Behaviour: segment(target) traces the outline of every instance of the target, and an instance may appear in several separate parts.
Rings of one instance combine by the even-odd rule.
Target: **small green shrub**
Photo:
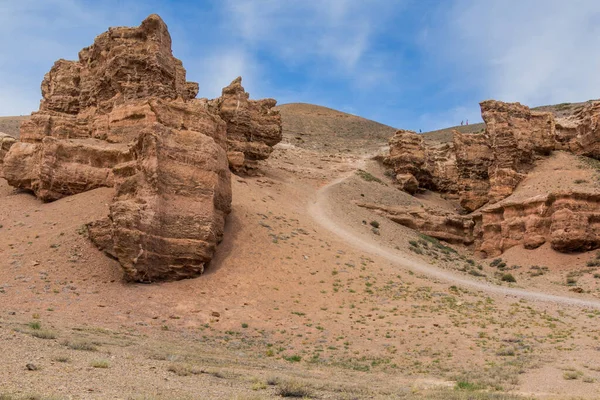
[[[515,283],[516,281],[515,277],[511,274],[510,273],[506,273],[501,276],[501,281],[506,282]]]

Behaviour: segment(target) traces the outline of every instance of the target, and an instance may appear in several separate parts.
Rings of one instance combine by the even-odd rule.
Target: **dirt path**
[[[356,171],[352,171],[327,184],[316,193],[315,197],[308,205],[308,213],[319,224],[353,246],[375,255],[385,258],[400,267],[457,285],[467,288],[479,290],[489,294],[571,306],[586,307],[600,309],[600,301],[589,300],[548,294],[521,289],[502,287],[488,283],[476,281],[442,270],[430,265],[403,255],[372,240],[366,239],[356,232],[348,229],[339,223],[331,210],[332,206],[329,201],[332,189],[353,175]],[[360,168],[364,167],[364,159],[356,163],[353,167]]]

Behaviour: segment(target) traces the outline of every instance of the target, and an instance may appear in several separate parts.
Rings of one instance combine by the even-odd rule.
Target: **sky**
[[[172,37],[174,55],[182,60],[189,80],[200,83],[199,97],[217,98],[222,88],[241,74],[244,86],[253,98],[273,97],[280,103],[301,102],[321,105],[369,118],[397,128],[427,131],[457,125],[468,119],[472,123],[481,121],[478,102],[489,99],[517,102],[531,106],[582,101],[600,97],[600,0],[177,0],[94,0],[0,0],[0,115],[25,115],[39,108],[41,80],[58,58],[77,60],[79,50],[92,44],[94,38],[111,26],[137,26],[148,14],[157,13],[166,21]]]

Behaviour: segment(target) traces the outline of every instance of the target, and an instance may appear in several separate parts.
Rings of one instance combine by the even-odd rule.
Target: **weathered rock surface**
[[[452,243],[456,243],[469,245],[473,243],[474,223],[472,216],[463,216],[453,213],[440,210],[423,207],[386,206],[369,203],[358,202],[357,206],[369,209],[395,222],[430,236]]]
[[[398,187],[410,193],[415,193],[418,188],[427,189],[447,193],[456,193],[456,182],[457,178],[456,159],[452,144],[444,144],[437,146],[427,147],[420,135],[412,131],[398,130],[390,140],[390,154],[383,162],[394,170]],[[418,185],[415,189],[415,180]]]
[[[21,141],[12,146],[5,157],[4,175],[11,185],[32,191],[41,199],[49,201],[103,186],[117,188],[107,219],[90,224],[90,240],[119,261],[128,279],[145,282],[186,278],[201,274],[223,236],[225,217],[231,208],[231,187],[227,156],[227,125],[211,107],[206,99],[195,99],[199,85],[185,80],[185,68],[171,53],[171,39],[165,24],[157,15],[150,15],[138,28],[111,28],[96,38],[93,45],[80,51],[79,61],[58,60],[43,80],[40,110],[21,126]]]
[[[489,200],[489,191],[490,187],[489,174],[489,168],[493,160],[493,153],[489,145],[489,138],[484,134],[464,134],[454,131],[453,138],[458,176],[457,182],[460,201],[460,205],[469,212],[471,212],[485,205]]]
[[[490,189],[489,193],[490,201],[495,202],[507,197],[512,193],[527,171],[531,169],[535,160],[544,155],[548,155],[555,147],[555,125],[553,113],[547,112],[536,112],[518,103],[505,103],[493,100],[488,100],[481,103],[482,116],[486,125],[486,133],[489,138],[489,145],[493,154],[493,159],[489,168]]]
[[[535,248],[546,242],[550,242],[552,248],[560,252],[571,252],[592,250],[600,247],[600,194],[566,192],[542,195],[520,202],[502,202],[482,209],[480,217],[476,217],[476,235],[479,243],[477,248],[489,256],[495,256],[500,254],[511,247],[522,244],[527,248]]]
[[[556,136],[557,148],[571,152],[580,155],[591,157],[596,159],[600,159],[600,101],[594,101],[585,105],[577,112],[573,116],[565,118],[558,118],[556,121]]]
[[[554,116],[548,112],[536,112],[518,103],[505,103],[492,100],[481,102],[482,117],[486,123],[486,131],[482,134],[464,134],[454,131],[452,143],[426,144],[420,135],[409,131],[399,131],[390,140],[390,154],[385,163],[392,167],[397,175],[412,174],[418,182],[419,188],[441,192],[446,197],[459,198],[461,206],[469,213],[490,202],[494,203],[510,195],[537,159],[548,154],[556,147]]]
[[[114,173],[121,175],[116,187],[117,191],[107,219],[90,225],[90,237],[101,248],[119,260],[129,279],[147,282],[166,279],[173,280],[199,275],[204,271],[205,264],[210,261],[217,245],[222,239],[226,215],[231,211],[231,185],[226,153],[211,137],[196,131],[170,129],[158,123],[143,130],[132,150],[135,161],[116,168]]]
[[[478,212],[468,215],[461,215],[443,210],[420,207],[387,206],[368,203],[357,203],[357,205],[371,210],[397,223],[438,239],[451,243],[473,245],[475,250],[482,252],[485,257],[497,256],[513,246],[522,245],[526,248],[534,249],[549,241],[553,249],[562,252],[572,252],[593,250],[600,247],[600,194],[566,192],[543,195],[517,202],[502,202],[485,207]]]
[[[238,77],[222,90],[222,96],[210,102],[210,104],[227,124],[227,143],[230,166],[234,171],[255,167],[256,161],[268,158],[272,151],[272,147],[282,140],[282,126],[280,112],[275,110],[276,100],[272,99],[250,100],[249,95],[242,86],[242,78]]]
[[[58,60],[42,81],[42,99],[39,111],[32,114],[31,119],[23,123],[19,142],[8,154],[4,174],[10,185],[32,191],[46,202],[101,186],[114,186],[114,181],[110,169],[120,162],[131,160],[126,145],[136,139],[141,126],[154,123],[161,113],[153,110],[151,105],[165,101],[181,103],[181,107],[197,94],[197,84],[185,81],[185,73],[181,61],[172,56],[170,35],[164,22],[156,15],[151,15],[137,28],[113,28],[97,37],[93,45],[79,52],[79,61]],[[164,119],[168,119],[169,110],[161,109]]]
[[[13,137],[9,135],[2,132],[0,132],[0,175],[1,177],[3,161],[5,156],[8,152],[11,147],[12,146],[16,143],[16,139]]]

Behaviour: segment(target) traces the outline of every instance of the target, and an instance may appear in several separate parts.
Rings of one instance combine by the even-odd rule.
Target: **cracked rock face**
[[[11,146],[4,158],[4,174],[9,184],[32,192],[46,202],[100,187],[115,187],[116,191],[107,219],[90,224],[90,239],[101,249],[118,260],[129,280],[148,282],[192,277],[201,274],[223,236],[225,218],[231,207],[231,186],[227,155],[227,124],[210,108],[207,99],[196,99],[198,84],[187,81],[182,63],[171,54],[171,39],[166,25],[158,15],[151,15],[138,27],[111,28],[96,38],[93,45],[80,51],[78,61],[58,60],[42,82],[42,99],[39,110],[21,127],[21,140]]]
[[[459,200],[461,207],[472,214],[466,216],[444,211],[360,204],[396,222],[442,240],[473,246],[487,256],[497,256],[509,248],[518,245],[533,249],[549,241],[552,248],[560,252],[588,251],[600,247],[600,195],[574,192],[545,194],[520,201],[501,201],[510,195],[533,167],[535,161],[543,158],[556,149],[600,159],[600,102],[589,102],[571,117],[555,119],[553,113],[533,111],[518,103],[507,103],[489,100],[481,103],[482,116],[486,124],[486,132],[475,134],[464,134],[454,131],[452,144],[437,145],[427,144],[420,135],[409,131],[399,131],[390,140],[390,155],[384,162],[393,169],[399,188],[411,194],[424,189],[440,192],[446,198]]]
[[[227,144],[230,167],[235,171],[248,170],[256,167],[256,161],[268,158],[272,151],[272,147],[282,140],[282,126],[280,112],[274,109],[277,100],[272,99],[250,100],[249,95],[242,86],[242,78],[238,77],[222,90],[222,96],[214,100],[210,101],[210,105],[227,124]]]

